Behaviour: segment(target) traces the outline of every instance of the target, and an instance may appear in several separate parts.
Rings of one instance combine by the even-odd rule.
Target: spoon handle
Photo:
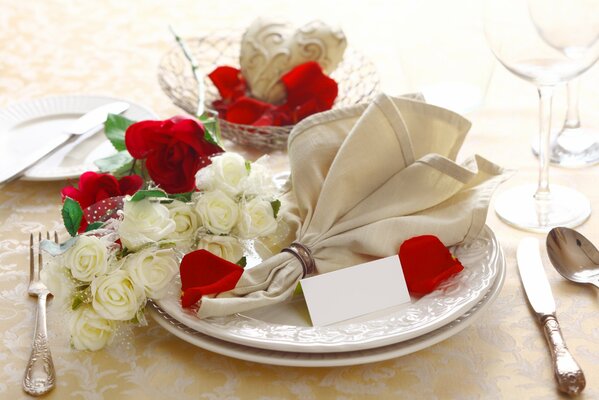
[[[545,336],[550,347],[556,379],[560,390],[571,395],[575,395],[579,393],[584,389],[586,382],[584,374],[580,367],[571,354],[567,347],[564,339],[562,335],[558,321],[554,315],[547,315],[542,321]]]

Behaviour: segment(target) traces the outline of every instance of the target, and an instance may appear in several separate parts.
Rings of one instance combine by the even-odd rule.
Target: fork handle
[[[23,382],[23,387],[24,391],[31,395],[38,396],[46,393],[54,388],[56,379],[55,370],[53,363],[48,341],[46,321],[46,301],[47,293],[43,293],[38,296],[36,314],[36,320],[31,353],[29,360],[26,367]]]

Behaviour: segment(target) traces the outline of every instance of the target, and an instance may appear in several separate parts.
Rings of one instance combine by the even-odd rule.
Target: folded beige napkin
[[[494,190],[508,175],[505,170],[479,156],[474,156],[460,165],[454,160],[471,125],[466,119],[450,111],[415,100],[379,95],[372,103],[334,110],[312,116],[298,124],[291,133],[288,146],[292,188],[283,198],[284,216],[295,232],[294,239],[311,249],[318,273],[324,273],[395,254],[404,240],[417,235],[430,234],[438,236],[446,246],[475,239],[484,226],[490,198]],[[303,273],[301,263],[292,255],[285,252],[273,256],[255,267],[244,271],[234,290],[203,298],[198,313],[200,318],[227,315],[279,302],[291,296]]]

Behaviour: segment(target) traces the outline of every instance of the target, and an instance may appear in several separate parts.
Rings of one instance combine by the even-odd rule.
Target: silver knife
[[[556,318],[556,307],[549,283],[546,276],[542,262],[539,247],[539,241],[532,237],[527,237],[521,240],[517,250],[517,262],[521,280],[530,304],[537,316],[543,328],[546,340],[550,347],[554,370],[558,385],[560,390],[571,395],[576,395],[584,389],[586,382],[583,372],[569,351],[562,335],[559,324]]]
[[[72,142],[84,136],[91,136],[100,130],[107,118],[108,114],[121,114],[129,108],[129,103],[117,101],[109,103],[96,108],[88,112],[75,121],[63,131],[67,134],[49,138],[45,145],[22,158],[17,160],[11,160],[7,163],[6,160],[0,160],[0,185],[19,178],[29,168],[67,144]]]

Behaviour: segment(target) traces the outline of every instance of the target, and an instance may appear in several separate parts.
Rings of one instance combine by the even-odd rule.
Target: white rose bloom
[[[202,168],[197,172],[195,177],[197,189],[204,191],[214,190],[215,186],[214,172],[211,165]]]
[[[91,292],[93,297],[92,304],[95,311],[101,316],[107,319],[125,321],[133,319],[144,300],[144,290],[140,286],[136,285],[128,271],[122,270],[117,270],[108,275],[96,278],[91,284]]]
[[[274,216],[274,212],[269,201],[259,198],[255,198],[242,204],[239,220],[237,227],[239,235],[244,239],[254,239],[261,236],[266,236],[275,232],[277,228],[277,221]]]
[[[48,289],[54,296],[54,302],[62,306],[67,304],[71,299],[71,295],[74,290],[75,285],[66,268],[59,262],[60,258],[54,256],[43,268],[40,272],[40,277]]]
[[[244,180],[248,178],[248,170],[246,166],[246,161],[241,155],[234,153],[226,152],[211,159],[212,163],[208,168],[212,170],[213,178],[212,176],[214,188],[222,191],[232,197],[237,196],[242,190]]]
[[[123,268],[127,270],[136,285],[143,288],[146,296],[157,300],[165,295],[167,286],[179,270],[179,265],[174,249],[160,249],[148,248],[136,253],[132,254],[126,257]]]
[[[131,250],[136,250],[149,243],[158,242],[166,238],[176,230],[176,222],[171,217],[167,207],[157,202],[153,202],[148,199],[135,202],[129,201],[125,201],[123,210],[124,218],[119,226],[118,231],[119,235],[124,246]]]
[[[229,236],[223,236],[205,235],[200,238],[197,249],[204,249],[215,255],[233,263],[237,263],[244,255],[244,248],[237,238]]]
[[[278,191],[272,175],[266,164],[266,157],[261,157],[260,159],[251,164],[250,172],[248,178],[242,182],[242,191],[247,196],[259,196],[263,198],[273,198]]]
[[[108,251],[105,242],[97,237],[83,235],[78,237],[74,245],[65,252],[64,257],[64,264],[71,272],[74,278],[84,282],[91,282],[93,279],[106,273],[108,269]]]
[[[175,229],[168,237],[169,239],[185,241],[191,241],[194,237],[199,225],[198,217],[191,205],[177,200],[176,200],[171,203],[166,205],[169,211],[170,217],[175,223]]]
[[[115,322],[103,318],[89,305],[81,305],[71,316],[69,323],[72,346],[78,350],[87,350],[96,351],[103,348],[111,339],[115,326]]]
[[[213,234],[228,234],[237,223],[239,215],[239,207],[237,203],[226,194],[218,189],[214,191],[205,193],[198,198],[195,206],[195,210],[198,214],[204,227]]]

